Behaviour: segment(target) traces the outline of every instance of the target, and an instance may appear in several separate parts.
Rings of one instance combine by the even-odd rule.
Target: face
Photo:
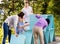
[[[29,5],[28,2],[26,2],[24,3],[26,7]]]

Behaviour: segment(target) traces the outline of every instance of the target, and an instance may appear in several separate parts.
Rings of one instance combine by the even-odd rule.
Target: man
[[[6,38],[8,34],[9,43],[10,42],[11,34],[11,29],[9,28],[13,27],[15,32],[16,37],[17,36],[16,29],[18,23],[18,19],[19,20],[21,16],[24,16],[24,13],[22,12],[17,15],[11,16],[10,16],[4,21],[3,26],[4,35],[3,39],[2,44],[5,44]],[[22,27],[21,26],[21,28],[22,28]]]
[[[22,12],[24,12],[25,16],[24,14],[24,19],[25,23],[29,23],[30,21],[29,15],[33,13],[31,5],[30,7],[28,1],[24,1],[24,7],[22,8]],[[26,27],[25,27],[26,30],[29,30],[29,26],[28,28]]]

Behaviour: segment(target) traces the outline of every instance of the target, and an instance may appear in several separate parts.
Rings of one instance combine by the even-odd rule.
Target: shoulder
[[[26,8],[24,7],[21,9],[24,10]]]
[[[13,14],[12,19],[17,19],[18,17],[18,15],[14,15]]]
[[[40,16],[40,14],[36,14],[36,18],[38,19],[43,17]]]
[[[24,12],[25,10],[25,8],[21,8],[23,9],[20,11]]]
[[[7,20],[8,19],[12,18],[12,16],[7,16]]]
[[[30,5],[29,8],[32,8]]]
[[[31,5],[30,7],[29,5],[29,9],[32,9]]]

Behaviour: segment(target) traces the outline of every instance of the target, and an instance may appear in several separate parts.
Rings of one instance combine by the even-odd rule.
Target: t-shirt
[[[44,29],[48,24],[46,20],[40,16],[36,16],[37,19],[38,17],[38,20],[35,24],[35,26],[39,26],[43,28]]]
[[[24,7],[22,10],[22,11],[25,15],[24,16],[25,21],[28,22],[30,21],[29,15],[33,12],[30,11],[32,11],[32,7],[30,6],[26,7],[28,8]]]
[[[30,6],[26,7],[28,8],[24,7],[22,10],[22,11],[25,15],[24,16],[24,24],[25,22],[30,23],[30,19],[29,15],[32,14],[32,7]],[[27,26],[23,29],[28,30],[30,29],[30,26]]]
[[[24,28],[18,28],[18,26],[23,26],[25,24],[23,22],[19,22],[16,30],[17,34],[22,33],[24,32]]]
[[[16,29],[18,21],[18,16],[16,15],[12,16],[9,16],[4,22],[8,24],[9,28],[14,27],[14,29]]]

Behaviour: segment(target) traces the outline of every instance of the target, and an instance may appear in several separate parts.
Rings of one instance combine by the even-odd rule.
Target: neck
[[[25,6],[26,9],[28,6]]]
[[[23,22],[23,19],[21,17],[20,22]]]

